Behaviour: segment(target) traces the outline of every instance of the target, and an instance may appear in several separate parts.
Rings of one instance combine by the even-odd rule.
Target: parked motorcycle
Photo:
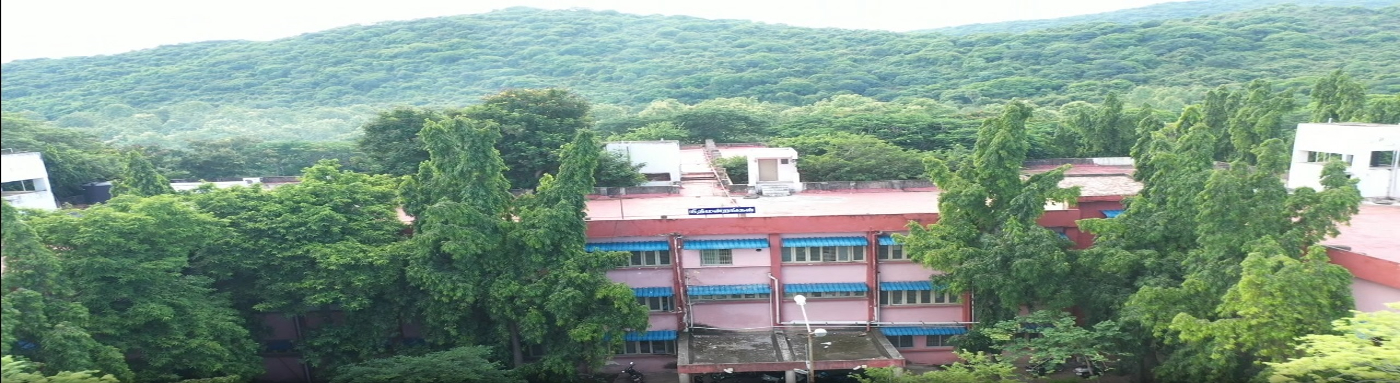
[[[644,378],[643,374],[635,370],[635,362],[629,362],[629,366],[622,372],[626,373],[629,377],[629,381],[633,383],[644,383]]]

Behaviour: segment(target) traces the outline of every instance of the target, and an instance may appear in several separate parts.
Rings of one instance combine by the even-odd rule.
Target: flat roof
[[[790,368],[807,360],[807,337],[804,329],[798,328],[779,329],[752,331],[735,331],[695,329],[680,334],[685,350],[681,350],[678,365],[692,369],[701,366],[708,366],[712,369],[727,367],[734,368],[736,372],[757,371],[772,371]],[[819,369],[832,363],[872,361],[886,360],[902,366],[903,356],[886,341],[878,331],[843,330],[833,329],[813,343],[813,355]]]
[[[1324,240],[1322,244],[1329,245],[1350,247],[1351,251],[1357,253],[1394,262],[1400,262],[1400,206],[1390,205],[1363,204],[1358,214],[1352,217],[1350,223],[1337,226],[1341,234],[1333,238]]]

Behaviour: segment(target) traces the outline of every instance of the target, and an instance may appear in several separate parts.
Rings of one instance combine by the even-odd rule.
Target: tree
[[[1041,310],[1019,318],[999,322],[992,326],[981,327],[977,331],[1000,344],[1004,357],[1013,360],[1026,359],[1031,366],[1057,366],[1068,360],[1075,366],[1088,366],[1093,369],[1106,365],[1110,358],[1127,356],[1115,349],[1123,335],[1114,321],[1099,322],[1090,328],[1079,327],[1075,322],[1075,318],[1064,311]]]
[[[1371,313],[1352,311],[1352,315],[1332,322],[1332,331],[1316,333],[1304,336],[1297,347],[1301,355],[1284,362],[1265,362],[1270,366],[1264,373],[1270,383],[1303,382],[1375,382],[1400,381],[1400,332],[1400,312],[1383,310]],[[1400,310],[1400,304],[1390,303],[1391,310]]]
[[[803,155],[798,166],[805,181],[817,182],[828,181],[862,181],[919,179],[923,172],[921,166],[924,153],[901,148],[872,136],[846,133],[832,133],[823,135],[811,135],[773,140],[770,145],[781,147],[791,147]]]
[[[47,376],[38,372],[32,363],[16,359],[9,355],[0,357],[0,376],[5,382],[20,383],[117,383],[121,381],[111,374],[101,375],[96,371],[64,371]]]
[[[363,134],[357,142],[359,150],[365,157],[370,172],[398,176],[415,174],[420,163],[428,159],[428,155],[424,148],[419,134],[427,121],[440,119],[458,113],[422,108],[398,108],[390,111],[380,112],[375,119],[361,126]]]
[[[960,360],[950,365],[943,366],[940,370],[926,372],[922,374],[899,374],[894,368],[873,368],[864,372],[863,376],[856,378],[863,383],[972,383],[995,382],[1023,382],[1015,366],[1009,362],[983,352],[954,351]]]
[[[0,120],[0,130],[3,134],[3,148],[19,152],[40,152],[49,175],[52,190],[57,198],[62,199],[83,194],[83,185],[90,182],[111,180],[120,173],[121,156],[112,148],[95,137],[70,129],[58,128],[44,122],[32,120],[11,112],[4,112]]]
[[[1396,95],[1375,97],[1370,100],[1365,119],[1366,122],[1388,124],[1400,124],[1400,94],[1394,94]]]
[[[647,177],[638,171],[646,164],[633,164],[629,158],[623,153],[603,150],[599,158],[594,174],[597,186],[604,187],[627,187],[639,185],[647,181]]]
[[[671,140],[687,140],[690,136],[689,132],[673,123],[668,121],[663,121],[644,125],[630,130],[623,134],[608,137],[608,141],[648,141]]]
[[[587,129],[591,124],[588,114],[590,106],[587,100],[568,90],[556,88],[544,89],[518,89],[508,90],[485,98],[482,104],[468,108],[464,113],[466,117],[478,120],[494,122],[500,130],[500,138],[496,145],[502,159],[507,166],[506,176],[513,188],[522,189],[534,188],[543,174],[556,172],[559,165],[559,155],[557,150],[580,130]]]
[[[63,276],[63,263],[40,240],[34,230],[23,221],[17,211],[7,202],[3,203],[3,241],[0,245],[6,268],[0,276],[0,304],[4,317],[0,347],[0,354],[18,356],[40,363],[44,372],[97,370],[131,381],[132,374],[119,350],[100,343],[84,328],[89,325],[88,310],[75,301],[75,288]]]
[[[385,175],[370,175],[341,170],[334,160],[325,160],[305,170],[301,183],[265,191],[259,187],[202,190],[187,197],[204,211],[226,221],[232,232],[212,245],[206,255],[190,260],[192,272],[215,279],[216,288],[231,295],[235,307],[248,317],[262,317],[269,313],[316,318],[320,324],[306,329],[306,336],[295,344],[310,364],[328,368],[413,349],[403,332],[404,325],[415,320],[416,294],[408,287],[403,271],[407,252],[405,226],[396,216],[396,192],[398,179]]]
[[[1077,134],[1066,134],[1066,139],[1077,135],[1080,140],[1080,154],[1089,157],[1127,156],[1136,139],[1136,125],[1139,119],[1135,120],[1133,115],[1125,114],[1123,103],[1115,93],[1108,93],[1102,106],[1092,109],[1076,109],[1073,115],[1067,116],[1065,124],[1070,126]]]
[[[1074,202],[1079,191],[1057,187],[1065,172],[1063,168],[1022,178],[1020,170],[1028,149],[1025,122],[1033,110],[1022,102],[1012,102],[1005,107],[1002,116],[985,120],[973,151],[971,164],[952,173],[940,159],[929,160],[929,176],[942,191],[939,203],[940,218],[937,223],[926,226],[910,223],[910,235],[896,237],[912,257],[931,269],[943,271],[944,275],[935,277],[935,282],[944,283],[952,290],[973,292],[978,299],[976,318],[986,324],[1013,318],[1020,308],[1063,308],[1072,303],[1070,290],[1062,281],[1069,280],[1071,260],[1065,250],[1069,242],[1036,223],[1049,201]]]
[[[330,379],[333,383],[369,383],[388,382],[421,383],[454,382],[481,383],[503,383],[524,381],[488,358],[490,352],[489,348],[478,346],[464,346],[417,356],[403,355],[371,360],[337,368]]]
[[[1338,69],[1316,83],[1310,94],[1312,111],[1311,122],[1357,122],[1362,117],[1366,106],[1365,87],[1342,70]]]
[[[431,157],[404,187],[405,211],[414,216],[418,234],[413,239],[417,251],[409,261],[408,278],[428,294],[425,310],[429,334],[439,344],[457,345],[477,343],[498,345],[507,350],[514,366],[524,366],[524,348],[539,345],[545,352],[531,370],[550,379],[571,375],[577,366],[598,367],[617,344],[624,329],[645,329],[645,309],[636,303],[630,289],[607,279],[605,273],[620,261],[621,253],[585,253],[583,247],[585,240],[584,201],[593,184],[592,171],[600,154],[590,131],[580,131],[572,143],[563,147],[558,177],[544,175],[535,194],[512,199],[503,172],[505,167],[493,146],[498,135],[493,122],[456,118],[427,124],[423,137]]]
[[[230,235],[218,219],[197,211],[178,196],[164,195],[148,197],[121,196],[77,215],[57,214],[34,220],[36,230],[63,262],[63,276],[78,291],[74,298],[90,311],[89,331],[94,339],[121,350],[139,381],[161,382],[181,379],[232,376],[250,378],[262,372],[256,344],[226,296],[213,290],[207,277],[187,273],[192,256],[206,250],[215,240]]]
[[[154,166],[143,154],[134,150],[126,153],[126,167],[119,180],[113,184],[112,195],[153,196],[163,194],[169,194],[174,192],[168,180],[157,172]]]

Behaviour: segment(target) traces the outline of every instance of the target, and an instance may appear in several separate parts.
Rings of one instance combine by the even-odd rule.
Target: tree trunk
[[[524,365],[524,358],[520,340],[518,325],[512,322],[509,326],[511,349],[513,361],[513,366],[518,368]]]

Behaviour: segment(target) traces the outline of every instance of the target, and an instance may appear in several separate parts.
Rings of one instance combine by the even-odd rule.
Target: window
[[[710,249],[708,250],[701,250],[701,265],[733,265],[733,257],[731,249]]]
[[[796,293],[789,292],[785,293],[785,297],[790,299],[795,297],[797,295],[803,295],[808,298],[851,298],[866,297],[866,291],[846,291],[844,292],[818,292]]]
[[[663,266],[671,264],[669,250],[659,250],[655,251],[632,251],[627,266],[633,267],[650,266]]]
[[[668,296],[663,296],[661,297],[637,297],[637,301],[641,305],[648,307],[650,311],[672,311],[673,307],[672,301],[672,297]]]
[[[674,354],[676,347],[674,340],[661,340],[657,341],[632,341],[624,342],[624,346],[621,354]]]
[[[959,296],[946,290],[938,290],[934,291],[926,290],[893,290],[891,291],[881,291],[880,296],[880,305],[905,305],[928,304],[938,304],[959,303]]]
[[[1314,163],[1322,163],[1336,160],[1345,162],[1350,165],[1352,159],[1352,155],[1344,155],[1336,153],[1318,152],[1308,151],[1307,162]]]
[[[865,260],[865,247],[861,246],[829,246],[825,247],[784,247],[782,250],[782,261],[788,263],[845,262],[861,261]]]
[[[736,300],[765,300],[770,298],[770,293],[758,293],[754,294],[736,294],[714,295],[689,295],[691,301],[713,301]]]
[[[954,347],[957,345],[952,340],[955,335],[926,335],[926,347]]]
[[[882,260],[896,260],[909,259],[903,251],[902,245],[878,245],[878,258]]]
[[[892,345],[897,348],[910,348],[914,346],[913,336],[909,335],[904,335],[900,336],[886,336]]]
[[[1395,151],[1372,151],[1370,155],[1370,167],[1389,167],[1394,166],[1396,162],[1397,152]]]

